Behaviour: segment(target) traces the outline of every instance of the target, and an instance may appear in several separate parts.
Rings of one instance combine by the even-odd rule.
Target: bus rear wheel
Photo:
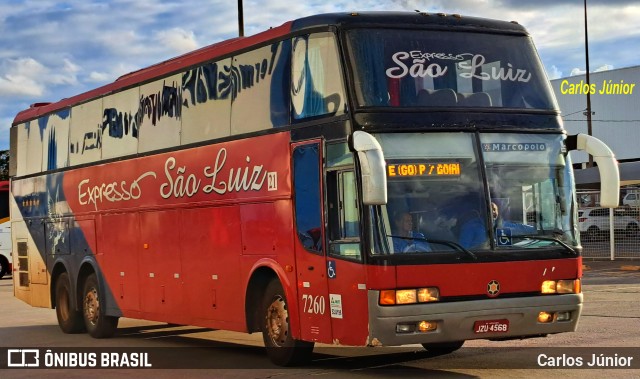
[[[423,343],[422,345],[424,349],[428,351],[431,355],[436,356],[442,355],[449,354],[461,348],[465,341],[455,341],[451,342],[429,343]]]
[[[71,334],[83,332],[85,329],[82,312],[73,309],[71,300],[72,298],[72,294],[70,280],[68,274],[65,272],[58,277],[55,288],[55,302],[56,314],[59,326],[64,333]]]
[[[82,304],[84,321],[87,330],[90,335],[95,338],[109,338],[116,332],[118,321],[118,317],[109,316],[105,315],[105,311],[101,304],[105,304],[103,295],[100,290],[96,274],[95,273],[88,276],[85,282],[84,287]]]
[[[267,286],[263,300],[262,313],[263,315],[261,328],[264,342],[268,357],[275,364],[282,366],[291,366],[301,364],[310,360],[313,349],[314,343],[292,339],[288,311],[288,304],[281,285],[279,281],[274,280]]]

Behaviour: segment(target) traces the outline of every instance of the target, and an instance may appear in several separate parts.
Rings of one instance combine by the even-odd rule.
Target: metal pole
[[[584,18],[585,40],[586,69],[586,82],[588,90],[587,89],[586,98],[587,104],[586,108],[587,124],[587,134],[592,137],[592,113],[591,109],[590,88],[590,74],[588,44],[588,37],[587,14],[587,0],[584,0]],[[593,167],[593,159],[592,155],[589,155],[589,161],[587,167]]]
[[[614,212],[613,208],[609,208],[609,233],[610,247],[609,245],[610,251],[610,260],[615,260],[615,241],[614,216]]]
[[[242,37],[244,36],[244,31],[243,12],[243,5],[242,0],[238,0],[238,18],[239,32],[239,36]]]

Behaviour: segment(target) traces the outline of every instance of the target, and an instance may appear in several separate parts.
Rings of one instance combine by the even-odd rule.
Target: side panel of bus
[[[131,160],[60,172],[44,176],[16,180],[13,189],[16,212],[13,240],[14,249],[27,251],[20,259],[19,270],[23,275],[15,275],[16,296],[33,305],[52,307],[50,291],[59,272],[67,270],[74,286],[79,286],[84,270],[93,269],[105,280],[108,314],[245,331],[245,293],[252,267],[267,259],[278,272],[274,274],[291,283],[296,283],[289,144],[289,134],[285,132],[138,158]],[[286,288],[290,301],[295,305],[296,289]],[[286,264],[294,269],[286,272],[282,269]]]

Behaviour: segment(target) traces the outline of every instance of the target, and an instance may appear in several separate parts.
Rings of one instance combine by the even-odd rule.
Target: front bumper
[[[430,343],[476,339],[508,339],[575,331],[582,310],[583,294],[570,294],[499,299],[490,299],[467,301],[389,306],[378,305],[379,291],[371,290],[368,292],[369,322],[369,344],[391,346],[409,344]],[[474,333],[474,325],[475,321],[498,320],[509,320],[509,328],[507,332]],[[396,332],[396,325],[410,323],[422,321],[437,322],[437,329],[429,332],[420,332],[400,333]],[[570,318],[565,321],[554,321],[550,323],[538,323],[538,316],[541,311],[552,312],[570,312]]]

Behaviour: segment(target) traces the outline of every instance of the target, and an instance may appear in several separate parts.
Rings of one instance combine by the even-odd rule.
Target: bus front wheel
[[[425,350],[434,356],[449,354],[461,348],[465,341],[455,341],[453,342],[429,343],[423,343],[422,345]]]
[[[267,286],[263,300],[263,315],[261,327],[265,346],[268,356],[273,363],[282,366],[291,366],[303,363],[310,360],[314,344],[311,342],[302,341],[292,338],[288,311],[288,304],[281,285],[279,281],[274,280]]]
[[[105,315],[105,311],[101,305],[104,305],[104,294],[101,293],[95,273],[88,276],[84,284],[83,299],[83,313],[85,325],[89,334],[95,338],[109,338],[116,332],[118,321],[118,317],[109,316]]]
[[[82,312],[73,309],[71,301],[71,286],[68,274],[65,272],[58,277],[55,287],[55,302],[56,314],[59,326],[64,333],[71,334],[83,332],[85,329]]]

